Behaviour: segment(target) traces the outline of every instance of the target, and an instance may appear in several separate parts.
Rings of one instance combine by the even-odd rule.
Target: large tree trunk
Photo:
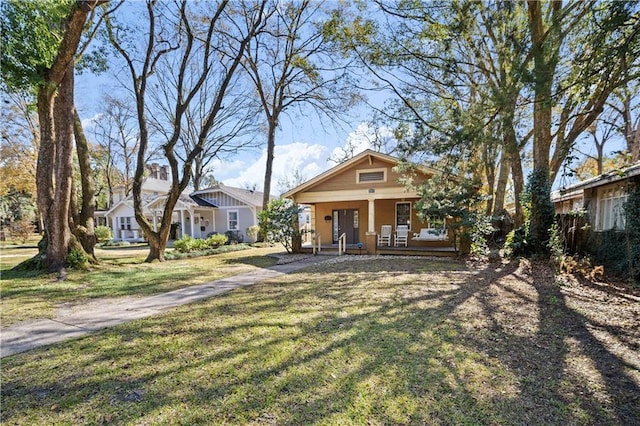
[[[94,218],[95,206],[95,190],[90,160],[89,149],[89,145],[84,133],[80,118],[74,107],[74,133],[79,166],[80,172],[82,196],[82,203],[75,230],[75,234],[86,253],[95,260],[94,248],[96,243]]]
[[[72,237],[69,221],[69,215],[71,198],[73,145],[72,115],[73,97],[73,58],[76,52],[88,13],[101,1],[78,1],[72,8],[64,23],[65,31],[51,68],[46,71],[43,82],[38,86],[37,104],[40,129],[40,144],[38,155],[36,178],[38,207],[42,215],[45,240],[42,245],[41,255],[46,253],[45,266],[50,270],[63,272]],[[56,98],[56,90],[60,91]]]
[[[49,270],[63,271],[72,239],[72,234],[70,226],[71,189],[73,184],[73,74],[73,66],[70,64],[58,88],[58,94],[54,102],[54,114],[56,149],[54,174],[55,184],[53,201],[49,210],[48,242],[47,251],[47,262]]]
[[[559,30],[557,19],[562,7],[562,1],[551,1],[552,12],[550,28],[546,32],[543,23],[543,16],[541,1],[529,0],[528,5],[529,26],[532,42],[534,82],[533,141],[533,170],[532,177],[535,176],[536,185],[531,188],[531,233],[536,245],[535,250],[543,253],[545,245],[548,240],[548,234],[553,218],[546,210],[550,202],[549,194],[541,189],[550,187],[550,177],[549,158],[552,139],[552,114],[553,102],[552,95],[553,81],[557,59],[556,44]]]
[[[36,187],[38,208],[43,221],[43,226],[44,238],[48,240],[49,229],[51,221],[50,213],[54,196],[53,177],[53,172],[55,161],[56,150],[55,141],[55,130],[53,116],[54,92],[44,85],[38,88],[37,102],[38,116],[40,128],[41,138],[38,154],[36,172]]]

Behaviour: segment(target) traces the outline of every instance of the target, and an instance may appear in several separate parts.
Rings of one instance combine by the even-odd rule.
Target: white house
[[[197,191],[190,194],[186,190],[180,197],[172,213],[172,221],[175,229],[170,238],[180,238],[187,235],[197,238],[205,238],[212,233],[223,233],[238,241],[254,242],[247,234],[247,228],[258,224],[258,215],[262,205],[262,193],[220,184],[213,187]],[[109,226],[112,230],[114,240],[122,241],[139,242],[145,239],[135,219],[132,195],[126,196],[124,187],[117,187],[114,191],[114,203],[108,209],[96,212],[96,224]],[[162,216],[170,186],[167,167],[154,164],[149,167],[150,175],[143,181],[142,188],[143,211],[148,221],[157,229]]]

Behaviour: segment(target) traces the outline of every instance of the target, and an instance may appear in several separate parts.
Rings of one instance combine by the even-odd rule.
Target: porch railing
[[[338,255],[340,256],[346,252],[346,233],[344,233],[339,237],[338,242]]]
[[[316,233],[313,238],[312,245],[312,250],[314,255],[318,253],[319,254],[321,250],[321,235],[320,233]]]

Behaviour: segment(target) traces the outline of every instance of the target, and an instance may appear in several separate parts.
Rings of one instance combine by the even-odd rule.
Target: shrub
[[[110,240],[112,241],[108,241],[102,244],[102,247],[114,247],[129,246],[132,244],[128,241],[116,241]]]
[[[111,229],[109,227],[105,226],[99,226],[95,228],[95,235],[96,239],[100,242],[108,241],[112,239],[113,238]]]
[[[228,239],[226,235],[222,234],[214,234],[210,236],[206,239],[206,240],[208,247],[213,248],[215,248],[223,245],[227,243]]]
[[[256,225],[255,225],[248,227],[246,230],[246,235],[250,238],[254,240],[256,240],[258,236],[259,230],[260,232],[260,227]]]
[[[227,237],[221,234],[214,234],[206,239],[194,238],[188,235],[186,235],[180,239],[174,242],[174,248],[179,252],[184,253],[188,253],[196,251],[202,251],[217,247],[226,243]]]
[[[28,220],[23,219],[16,221],[12,222],[9,226],[9,232],[12,238],[20,241],[21,243],[25,243],[28,239],[34,232],[35,228],[32,222]]]
[[[88,265],[89,259],[83,251],[79,249],[73,248],[67,255],[66,262],[69,267],[73,269],[85,269]]]
[[[267,236],[267,240],[281,243],[288,253],[296,252],[300,241],[300,232],[298,226],[298,216],[301,208],[291,200],[287,199],[278,199],[270,201],[266,210],[259,212],[260,226],[262,231]]]

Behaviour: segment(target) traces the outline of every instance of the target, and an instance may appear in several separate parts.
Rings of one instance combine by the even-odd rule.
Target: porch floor
[[[396,246],[376,246],[376,254],[387,255],[405,255],[428,256],[434,256],[453,257],[458,255],[458,251],[454,247],[450,246],[443,247],[411,246],[406,247],[402,246],[397,247]],[[367,247],[363,244],[361,248],[354,244],[348,244],[346,250],[346,254],[359,255],[357,254],[367,255]],[[337,254],[338,244],[322,244],[320,254],[333,255]],[[304,253],[313,253],[313,248],[311,244],[303,244],[300,250]]]

